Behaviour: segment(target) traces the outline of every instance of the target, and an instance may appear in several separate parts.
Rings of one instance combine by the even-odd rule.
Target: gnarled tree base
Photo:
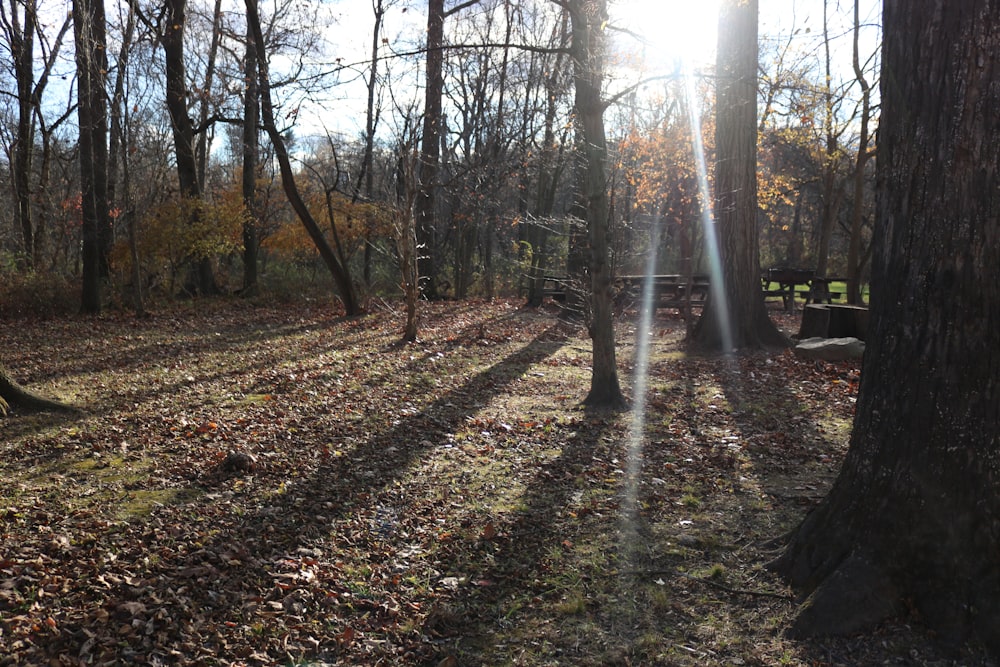
[[[901,610],[900,597],[888,578],[881,568],[863,555],[855,553],[847,557],[812,593],[803,604],[793,624],[786,633],[794,639],[815,636],[846,636],[867,630],[886,620],[899,614]]]
[[[963,517],[955,505],[936,507],[924,504],[919,516],[906,517],[904,510],[865,513],[863,503],[836,504],[836,489],[791,536],[783,554],[768,566],[806,597],[787,633],[792,638],[844,636],[870,631],[886,620],[911,615],[948,645],[981,645],[994,656],[1000,655],[1000,569],[994,557],[995,545],[990,545],[989,531],[968,511]],[[911,525],[910,529],[893,531],[901,525]]]
[[[80,410],[73,406],[40,396],[24,388],[11,378],[4,368],[0,368],[0,415],[6,416],[10,405],[29,411],[51,411],[69,413],[76,413]]]

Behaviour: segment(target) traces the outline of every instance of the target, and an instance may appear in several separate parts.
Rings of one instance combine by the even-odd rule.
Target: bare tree
[[[361,310],[352,281],[347,269],[330,246],[322,232],[299,193],[285,142],[276,124],[271,96],[269,66],[266,53],[258,51],[258,71],[261,101],[262,125],[273,145],[280,169],[283,188],[291,206],[307,231],[333,278],[347,314],[352,315],[359,314]],[[256,0],[246,0],[247,21],[256,44],[265,44]]]
[[[862,272],[867,260],[867,255],[863,253],[863,217],[866,198],[865,193],[867,181],[866,174],[868,163],[875,153],[869,148],[870,138],[870,123],[872,110],[871,95],[871,83],[867,80],[860,56],[859,47],[861,27],[859,7],[859,0],[854,0],[854,18],[852,48],[852,62],[855,78],[861,90],[860,127],[858,137],[858,146],[853,168],[853,198],[850,221],[850,232],[847,259],[847,301],[851,304],[860,304]]]
[[[605,29],[608,19],[606,1],[567,0],[563,5],[570,14],[572,33],[571,51],[574,64],[575,106],[584,156],[580,197],[585,208],[590,254],[591,303],[592,317],[590,328],[593,350],[593,359],[590,390],[584,401],[585,406],[621,408],[627,405],[621,390],[617,368],[612,306],[612,270],[609,253],[610,218],[606,171],[608,149],[603,117],[606,106],[603,96],[604,66],[606,43]]]
[[[13,69],[17,92],[17,124],[12,146],[11,183],[16,204],[16,215],[21,236],[23,257],[29,266],[36,266],[40,259],[44,238],[43,222],[35,218],[32,202],[32,185],[33,159],[36,151],[35,140],[36,121],[42,124],[42,99],[64,37],[72,24],[72,15],[66,17],[50,47],[46,42],[42,24],[38,21],[36,0],[10,0],[6,3],[0,2],[0,29],[7,40],[13,60]],[[43,127],[43,152],[39,190],[44,189],[50,136]],[[36,36],[38,49],[41,53],[41,70],[36,81]]]

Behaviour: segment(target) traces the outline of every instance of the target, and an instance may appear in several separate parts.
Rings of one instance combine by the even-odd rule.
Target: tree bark
[[[436,227],[435,214],[440,156],[440,130],[442,119],[444,23],[444,0],[428,0],[428,21],[427,26],[425,99],[419,170],[420,190],[416,202],[416,232],[419,249],[418,270],[422,294],[429,299],[437,298],[435,254],[436,250]]]
[[[174,145],[176,167],[180,192],[183,197],[198,201],[202,198],[195,151],[193,122],[188,113],[188,96],[184,58],[184,38],[187,0],[166,0],[165,26],[160,41],[164,52],[165,64],[166,104],[171,121]],[[204,258],[196,261],[193,270],[192,290],[205,294],[212,294],[219,291],[215,281],[210,259]],[[193,207],[194,215],[198,215],[198,207]]]
[[[583,404],[591,407],[624,408],[627,404],[621,390],[617,369],[612,300],[612,269],[609,257],[610,222],[606,172],[607,144],[603,116],[605,104],[601,94],[604,74],[605,38],[604,30],[607,20],[606,1],[586,2],[582,0],[574,0],[566,4],[571,17],[572,39],[571,51],[574,61],[575,107],[582,137],[582,147],[585,161],[581,186],[590,247],[591,311],[590,333],[593,349],[593,358],[590,390]]]
[[[35,126],[33,120],[34,108],[34,41],[37,17],[37,9],[35,0],[24,2],[23,17],[23,28],[19,19],[17,3],[10,1],[11,14],[9,26],[5,26],[14,65],[17,90],[17,104],[18,110],[16,134],[13,144],[13,162],[12,185],[16,203],[17,217],[21,233],[24,258],[30,267],[36,263],[30,187]]]
[[[246,215],[243,225],[243,295],[254,296],[258,290],[258,246],[256,192],[256,182],[259,147],[259,117],[258,48],[252,29],[248,21],[244,59],[244,112],[242,132],[242,194]]]
[[[757,0],[724,0],[720,6],[719,41],[717,56],[717,99],[715,193],[715,215],[718,222],[725,299],[716,298],[720,291],[714,288],[691,335],[691,345],[701,349],[729,353],[732,349],[788,346],[788,342],[771,321],[766,310],[760,279],[757,185]]]
[[[794,532],[783,556],[773,564],[800,592],[812,594],[792,628],[793,635],[810,635],[853,632],[912,607],[941,636],[952,641],[978,640],[1000,656],[1000,516],[998,434],[1000,430],[1000,328],[996,319],[1000,308],[1000,194],[1000,115],[1000,0],[886,0],[883,16],[883,73],[870,331],[849,454],[828,498]]]
[[[82,256],[83,262],[81,311],[85,313],[98,313],[101,309],[101,282],[107,271],[106,251],[110,244],[110,228],[107,173],[108,163],[108,127],[105,79],[107,72],[104,0],[73,0],[73,12],[78,88],[79,151],[82,199]]]

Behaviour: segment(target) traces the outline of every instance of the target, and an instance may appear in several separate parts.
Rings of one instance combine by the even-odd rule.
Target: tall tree
[[[252,26],[248,22],[243,66],[244,72],[244,94],[242,136],[242,195],[247,214],[243,224],[243,292],[250,297],[258,292],[258,245],[256,184],[259,152],[259,118],[260,114],[258,69],[258,49]]]
[[[836,117],[843,95],[834,90],[833,81],[833,69],[831,51],[831,39],[829,31],[829,0],[823,0],[823,24],[824,82],[821,88],[823,100],[823,133],[824,147],[821,183],[822,193],[820,226],[816,254],[816,276],[827,277],[831,239],[835,222],[839,215],[844,195],[844,185],[838,175],[842,168],[845,154],[840,145],[840,135],[846,129],[846,125],[837,126]]]
[[[110,229],[107,170],[108,166],[108,127],[106,93],[106,78],[108,66],[106,51],[106,20],[103,0],[74,0],[72,7],[77,67],[79,136],[79,156],[82,198],[82,246],[83,262],[81,311],[95,314],[101,310],[101,290],[102,268],[106,270],[105,250]]]
[[[111,100],[108,170],[108,199],[111,205],[123,211],[131,260],[131,275],[133,295],[133,306],[137,315],[143,317],[145,313],[136,219],[131,180],[131,161],[129,153],[129,116],[126,95],[126,85],[136,26],[136,13],[135,0],[128,3],[117,60],[114,88]],[[119,178],[122,182],[119,190]]]
[[[37,21],[37,0],[8,0],[8,4],[0,1],[0,31],[7,40],[13,60],[13,70],[17,91],[17,123],[12,145],[12,176],[11,181],[16,207],[16,217],[21,235],[23,256],[28,265],[35,266],[40,259],[44,242],[44,216],[36,216],[32,206],[32,174],[34,167],[36,118],[42,127],[42,163],[35,193],[45,190],[49,162],[52,127],[46,128],[42,115],[42,99],[65,35],[72,24],[72,15],[67,16],[51,45],[46,42],[42,24]],[[36,61],[40,50],[41,66],[36,81]]]
[[[714,289],[692,333],[691,342],[698,347],[729,352],[725,347],[746,348],[788,345],[767,314],[760,282],[757,182],[757,56],[758,0],[723,0],[720,10],[716,73],[716,125],[715,212],[718,223],[725,299],[713,298],[721,292]]]
[[[612,269],[609,250],[610,224],[609,198],[607,188],[607,165],[608,151],[603,115],[607,104],[603,98],[604,65],[606,44],[607,6],[605,0],[567,0],[564,5],[570,14],[572,35],[571,50],[574,66],[575,106],[581,139],[584,163],[581,169],[580,195],[585,211],[590,249],[591,311],[590,333],[593,349],[591,388],[583,404],[598,407],[624,407],[626,403],[620,387],[616,359],[612,296]]]
[[[383,22],[386,10],[383,0],[372,0],[374,19],[368,76],[366,82],[367,95],[366,108],[366,122],[364,140],[364,150],[360,172],[352,196],[352,203],[357,202],[363,193],[364,197],[370,201],[374,195],[374,166],[373,161],[376,126],[378,122],[379,109],[376,108],[376,94],[378,83],[379,57]],[[363,277],[366,286],[371,287],[371,267],[374,248],[370,223],[366,223],[364,246]]]
[[[854,0],[852,52],[852,62],[854,74],[862,93],[858,142],[858,146],[853,169],[853,198],[850,221],[850,234],[847,261],[847,301],[851,304],[858,304],[862,303],[861,292],[862,271],[869,258],[863,254],[863,241],[862,237],[865,197],[867,165],[874,152],[869,149],[871,104],[871,84],[867,79],[862,64],[859,47],[861,27],[859,0]]]
[[[420,252],[417,262],[421,290],[426,297],[432,299],[437,297],[436,265],[435,261],[436,237],[435,213],[440,155],[440,137],[442,120],[444,21],[445,17],[444,0],[428,0],[425,76],[425,98],[419,169],[420,191],[415,202],[416,232]]]
[[[996,492],[1000,474],[1000,381],[998,313],[1000,309],[1000,119],[1000,0],[887,0],[884,4],[880,126],[870,330],[849,453],[831,492],[792,535],[784,555],[773,565],[798,589],[811,595],[792,628],[797,635],[850,633],[910,609],[943,637],[954,640],[978,639],[1000,656],[1000,496]]]
[[[34,75],[34,43],[37,20],[37,3],[33,0],[21,3],[11,0],[9,13],[2,11],[3,32],[8,41],[14,62],[14,70],[17,88],[17,104],[18,108],[16,136],[14,140],[12,184],[14,192],[25,260],[31,265],[35,260],[34,225],[32,219],[31,194],[30,190],[32,157],[34,153]],[[3,4],[0,9],[6,9]]]
[[[174,143],[176,168],[181,196],[199,203],[203,195],[198,175],[195,142],[195,128],[189,112],[185,59],[185,32],[187,17],[187,0],[165,0],[164,12],[160,42],[164,52],[166,81],[166,104],[171,121]],[[190,290],[210,294],[218,291],[209,258],[195,258],[193,281]],[[195,216],[199,215],[199,207],[195,206],[191,208]]]
[[[436,190],[439,185],[439,168],[441,148],[442,117],[442,101],[444,86],[443,66],[444,62],[444,23],[446,18],[467,7],[477,4],[480,0],[465,0],[445,12],[443,0],[428,0],[428,11],[426,45],[426,73],[424,115],[421,141],[419,173],[420,190],[416,202],[416,231],[420,253],[418,260],[418,270],[422,295],[431,299],[439,297],[436,279]]]

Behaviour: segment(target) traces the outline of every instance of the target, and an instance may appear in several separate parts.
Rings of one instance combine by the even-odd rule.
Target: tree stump
[[[867,307],[851,305],[835,304],[827,306],[829,313],[829,326],[827,337],[854,337],[864,341],[867,333],[869,315]]]
[[[827,338],[830,327],[831,315],[828,304],[807,304],[803,309],[803,314],[799,332],[797,338],[801,340],[809,338]]]

